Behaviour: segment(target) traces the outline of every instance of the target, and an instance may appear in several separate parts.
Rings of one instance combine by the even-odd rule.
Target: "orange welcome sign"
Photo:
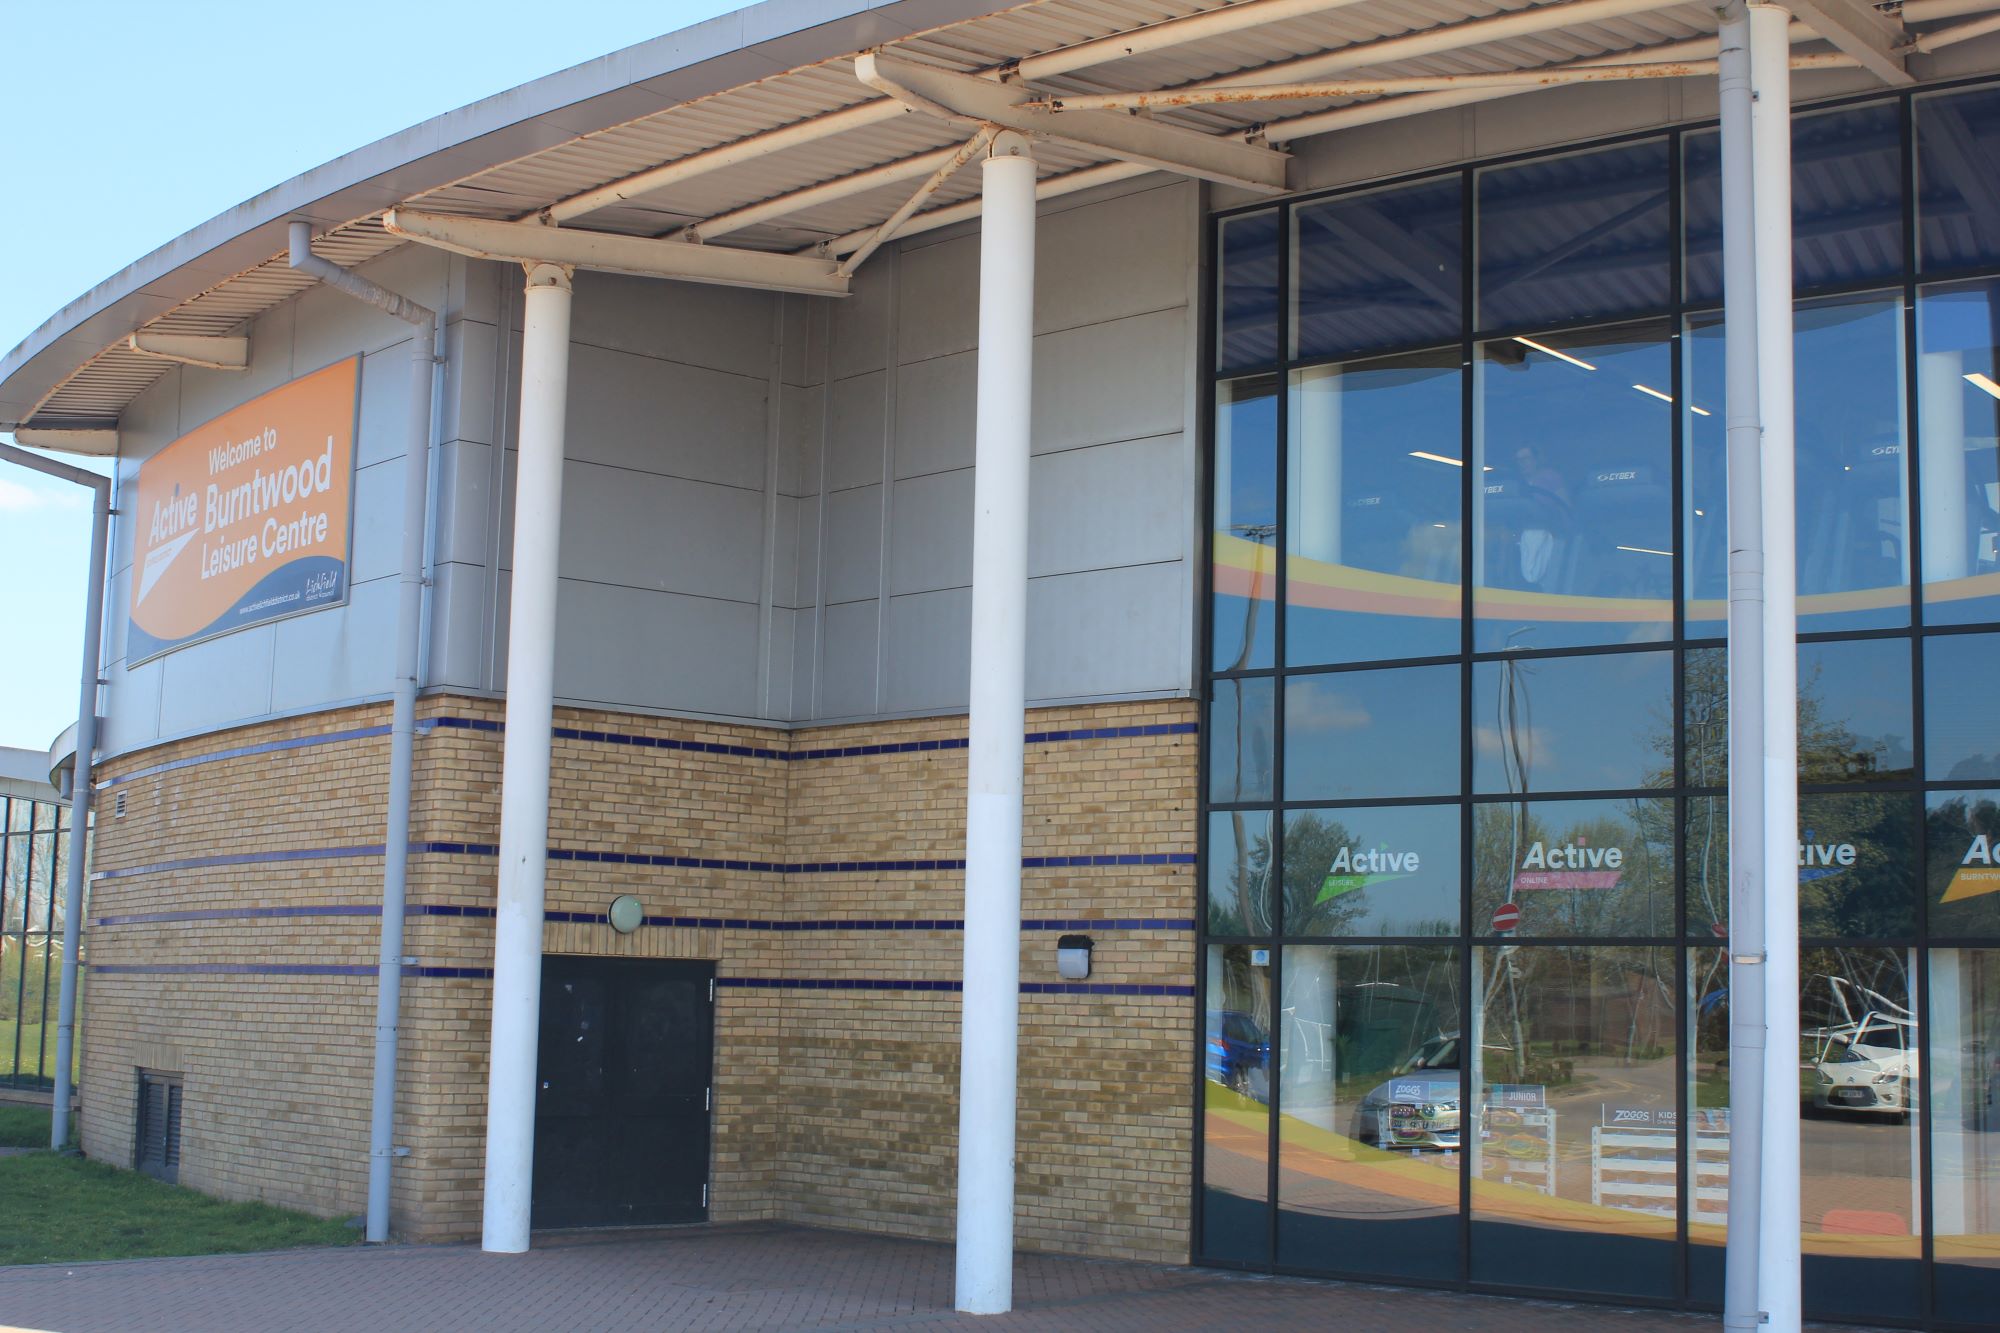
[[[355,356],[271,390],[172,442],[141,466],[130,514],[135,532],[128,659],[135,663],[189,643],[346,600],[359,358]]]

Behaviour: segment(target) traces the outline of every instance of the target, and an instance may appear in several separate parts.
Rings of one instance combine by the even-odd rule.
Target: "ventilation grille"
[[[139,1073],[135,1166],[140,1172],[170,1183],[177,1183],[181,1154],[182,1075],[161,1073],[141,1069]]]

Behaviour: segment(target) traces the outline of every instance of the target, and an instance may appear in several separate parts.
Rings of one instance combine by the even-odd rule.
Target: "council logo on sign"
[[[193,642],[346,600],[359,357],[352,357],[268,392],[177,439],[140,466],[133,505],[134,555],[129,621],[129,659],[135,664]]]

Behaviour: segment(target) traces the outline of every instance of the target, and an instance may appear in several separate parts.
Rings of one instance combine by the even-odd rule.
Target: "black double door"
[[[713,963],[619,958],[545,956],[541,996],[532,1221],[536,1228],[652,1225],[705,1220],[709,1155],[713,1017]]]

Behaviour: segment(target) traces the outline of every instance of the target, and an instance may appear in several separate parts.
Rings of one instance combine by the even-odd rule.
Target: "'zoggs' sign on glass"
[[[340,604],[346,599],[359,358],[349,358],[261,395],[172,442],[141,466],[129,518],[134,534],[134,563],[129,618],[130,659],[135,663],[192,642],[297,613]]]

